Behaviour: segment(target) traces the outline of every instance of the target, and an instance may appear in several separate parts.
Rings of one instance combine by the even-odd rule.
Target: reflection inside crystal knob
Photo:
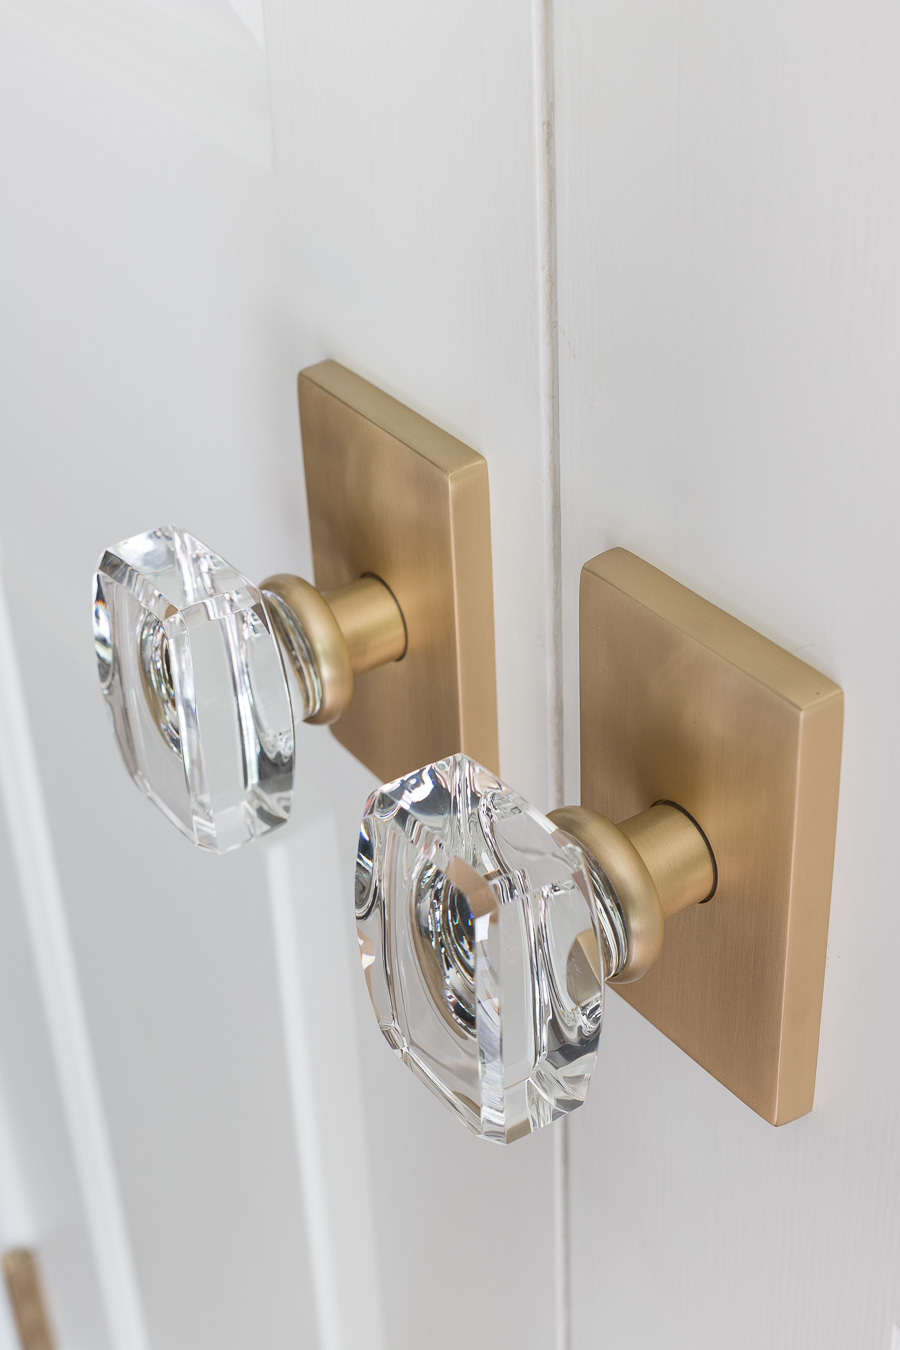
[[[356,888],[357,924],[363,965],[374,1009],[386,1039],[415,1073],[475,1132],[498,1142],[510,1142],[573,1110],[584,1101],[595,1060],[602,1017],[605,976],[620,962],[626,939],[616,896],[601,869],[578,844],[482,766],[458,754],[378,789],[369,800],[360,830]]]
[[[139,638],[140,671],[146,699],[160,731],[166,741],[177,754],[181,754],[181,740],[178,715],[177,696],[168,641],[163,626],[155,616],[148,614],[143,622]]]
[[[474,917],[467,896],[435,866],[429,865],[421,869],[412,903],[414,932],[423,963],[433,961],[437,964],[433,974],[436,994],[449,1015],[462,1030],[470,1035],[476,1034],[474,938]]]
[[[282,824],[289,813],[293,785],[294,738],[289,689],[262,593],[218,555],[186,532],[167,526],[133,537],[106,551],[94,579],[93,624],[98,671],[125,764],[140,787],[187,836],[203,847],[221,853]]]

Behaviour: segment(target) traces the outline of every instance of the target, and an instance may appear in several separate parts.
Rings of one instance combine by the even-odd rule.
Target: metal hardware
[[[135,782],[186,836],[200,847],[223,853],[279,827],[289,818],[293,797],[297,721],[336,725],[335,734],[370,770],[393,778],[421,759],[466,750],[495,766],[498,757],[487,465],[481,456],[337,364],[328,362],[300,373],[299,396],[313,553],[319,589],[293,574],[279,573],[258,587],[194,535],[168,524],[122,541],[103,552],[94,581],[92,618],[98,674],[123,759]]]
[[[475,1133],[508,1143],[579,1107],[593,1075],[607,982],[761,1115],[776,1124],[795,1118],[812,1105],[836,814],[842,716],[842,691],[819,673],[625,550],[612,550],[585,565],[581,591],[582,803],[542,815],[484,767],[461,753],[429,764],[373,792],[360,828],[355,903],[363,971],[382,1032],[397,1053]]]
[[[813,1100],[833,860],[844,697],[833,681],[624,549],[615,549],[591,560],[582,571],[580,609],[582,807],[614,819],[637,816],[621,828],[658,874],[643,809],[660,800],[676,802],[701,825],[717,864],[718,882],[713,904],[693,904],[667,924],[663,952],[638,984],[613,983],[618,993],[771,1124],[782,1124],[810,1111]]]
[[[5,1252],[2,1259],[4,1277],[21,1345],[22,1350],[54,1350],[55,1343],[44,1298],[36,1253],[26,1249],[12,1249]]]
[[[672,802],[659,803],[619,826],[583,807],[563,808],[546,817],[479,763],[459,753],[385,785],[370,797],[360,829],[356,878],[356,913],[362,966],[381,1031],[394,1050],[476,1134],[507,1144],[575,1109],[584,1101],[595,1066],[607,980],[638,980],[661,955],[665,918],[708,899],[715,890],[716,866],[706,838],[696,822]]]
[[[616,892],[627,935],[627,954],[624,962],[609,978],[622,985],[642,978],[662,953],[665,920],[687,907],[710,900],[716,888],[716,862],[703,831],[683,809],[671,802],[659,803],[619,825],[582,806],[560,808],[549,813],[547,818],[577,840],[600,865]]]
[[[354,676],[404,657],[407,641],[404,618],[390,589],[376,577],[367,576],[324,595],[300,577],[279,573],[263,582],[261,588],[270,604],[274,626],[285,651],[289,653],[294,673],[304,689],[309,676],[311,652],[320,687],[317,710],[305,719],[314,724],[331,724],[344,713],[353,695]],[[271,604],[273,595],[284,604]],[[303,638],[294,628],[298,620]]]
[[[496,770],[498,758],[488,480],[486,461],[473,450],[337,363],[328,361],[300,372],[298,392],[315,579],[343,627],[353,628],[346,614],[353,598],[344,589],[366,574],[377,576],[393,596],[405,622],[404,658],[371,669],[355,682],[352,700],[332,726],[333,735],[382,779],[389,781],[417,765],[462,750]],[[394,624],[384,650],[395,650],[400,633]]]
[[[324,597],[335,615],[348,646],[352,668],[355,674],[361,674],[405,657],[408,643],[405,621],[395,598],[383,581],[373,576],[365,576],[346,586],[327,592]]]

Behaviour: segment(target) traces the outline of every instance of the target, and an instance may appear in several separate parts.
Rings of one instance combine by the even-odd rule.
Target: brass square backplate
[[[498,761],[490,527],[487,464],[479,454],[339,364],[328,361],[302,371],[297,382],[315,579],[318,588],[326,592],[371,573],[389,585],[404,615],[408,641],[403,659],[357,676],[350,706],[332,727],[335,737],[385,782],[461,750],[496,771]]]
[[[751,1108],[773,1124],[787,1123],[812,1109],[830,902],[844,698],[836,684],[750,628],[623,549],[614,549],[591,560],[582,571],[580,608],[582,803],[619,823],[661,799],[677,802],[701,823],[716,857],[719,879],[714,898],[668,919],[662,957],[643,979],[615,990]]]

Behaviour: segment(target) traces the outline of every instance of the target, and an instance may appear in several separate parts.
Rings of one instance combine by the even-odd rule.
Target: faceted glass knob
[[[361,826],[356,875],[356,913],[362,961],[373,1005],[385,1038],[415,1073],[477,1134],[507,1143],[573,1110],[583,1102],[594,1066],[602,1020],[605,979],[622,965],[627,941],[616,896],[605,874],[581,846],[486,769],[460,753],[376,790],[369,800]]]
[[[123,758],[134,780],[187,837],[205,848],[222,853],[284,823],[290,810],[294,769],[294,731],[287,680],[268,611],[260,590],[199,540],[172,525],[129,538],[104,553],[94,580],[93,609],[94,642],[100,679]]]

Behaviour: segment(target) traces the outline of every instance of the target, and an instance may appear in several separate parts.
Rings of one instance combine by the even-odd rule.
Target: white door
[[[0,0],[2,456],[0,662],[0,1242],[39,1250],[60,1346],[66,1350],[449,1349],[464,1340],[497,1347],[887,1350],[900,1309],[898,1021],[891,977],[899,930],[889,843],[896,811],[892,522],[898,431],[898,20],[887,0],[849,6],[499,0],[420,5],[406,0]],[[294,381],[299,368],[334,356],[479,450],[489,461],[502,773],[541,809],[578,798],[577,579],[583,561],[614,543],[627,546],[825,670],[847,690],[845,761],[816,1111],[777,1132],[759,1120],[621,1001],[610,998],[595,1085],[573,1120],[501,1150],[469,1136],[389,1053],[373,1020],[358,967],[350,900],[357,820],[373,779],[323,730],[302,729],[303,798],[282,838],[216,859],[195,853],[128,783],[106,725],[87,630],[87,581],[104,544],[175,518],[253,577],[310,564]]]
[[[898,652],[896,511],[900,434],[900,12],[881,0],[839,3],[600,2],[557,4],[555,34],[560,407],[567,788],[577,790],[576,575],[583,559],[615,543],[627,546],[796,653],[844,686],[846,708],[836,860],[814,1112],[776,1131],[761,1121],[619,1000],[610,1000],[601,1084],[570,1130],[572,1345],[747,1350],[889,1350],[900,1338],[900,1236],[900,1017],[893,966],[900,930],[894,848],[900,726],[893,693]],[[610,1238],[599,1262],[587,1238],[599,1219]]]

